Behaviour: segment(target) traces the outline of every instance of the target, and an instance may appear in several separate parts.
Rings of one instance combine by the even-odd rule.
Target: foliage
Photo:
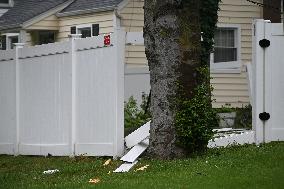
[[[144,93],[142,93],[142,101],[140,107],[141,108],[138,108],[137,101],[131,96],[128,101],[129,102],[125,102],[124,109],[124,122],[125,128],[135,128],[139,127],[145,123],[150,120],[150,114],[149,107],[147,107],[148,99],[148,95],[147,95]]]
[[[231,104],[224,104],[226,105],[222,105],[221,108],[216,108],[216,112],[219,113],[230,113],[235,111],[235,109],[231,107]]]
[[[252,109],[251,105],[246,105],[245,107],[239,108],[235,108],[236,113],[237,113],[235,121],[235,128],[244,128],[251,129],[252,127]]]
[[[212,138],[213,134],[212,128],[218,127],[218,118],[216,112],[212,107],[211,93],[213,89],[210,83],[210,71],[209,67],[210,63],[209,58],[213,48],[214,40],[213,42],[218,16],[217,12],[219,9],[219,4],[220,0],[205,0],[201,2],[199,13],[200,13],[200,24],[202,35],[203,40],[201,43],[201,56],[200,54],[201,67],[197,70],[200,76],[199,79],[199,85],[195,88],[193,92],[194,96],[190,98],[179,97],[178,103],[179,109],[176,114],[175,121],[175,125],[177,137],[177,144],[184,148],[190,152],[198,151],[202,151],[206,149],[208,141]],[[181,89],[182,91],[185,89]]]
[[[205,82],[203,82],[195,88],[194,92],[194,96],[190,99],[185,99],[182,97],[178,98],[179,111],[177,111],[175,118],[175,126],[177,137],[177,144],[185,149],[189,152],[202,151],[207,148],[208,141],[212,138],[213,134],[212,128],[218,127],[218,121],[217,117],[216,112],[211,106],[212,101],[211,96],[212,87]],[[208,79],[205,77],[209,77],[209,69],[206,67],[198,70],[204,80]]]
[[[219,4],[220,0],[203,0],[201,1],[200,12],[200,22],[202,35],[203,41],[201,42],[202,48],[201,57],[201,61],[202,65],[210,65],[209,56],[210,58],[210,53],[212,52],[213,48],[214,40],[213,42],[216,25],[218,18],[217,12],[219,9]]]

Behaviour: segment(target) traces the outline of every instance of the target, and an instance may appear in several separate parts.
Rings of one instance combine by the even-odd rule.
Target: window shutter
[[[69,33],[73,34],[76,34],[76,27],[74,26],[72,27],[71,28],[71,32]]]
[[[2,39],[2,50],[6,50],[6,35],[2,35],[1,37]]]
[[[92,24],[92,36],[98,36],[99,34],[99,24]]]

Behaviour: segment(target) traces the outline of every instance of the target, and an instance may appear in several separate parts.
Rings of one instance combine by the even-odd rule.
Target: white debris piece
[[[213,132],[225,132],[233,130],[233,128],[224,128],[220,129],[213,129]]]
[[[240,134],[229,134],[222,136],[224,137],[216,138],[214,139],[209,141],[208,146],[209,148],[220,147],[225,147],[231,145],[239,145],[248,144],[252,144],[256,141],[254,140],[255,132],[253,131],[246,131],[248,132],[243,132]]]
[[[43,174],[53,174],[57,172],[59,172],[59,170],[57,169],[53,170],[48,170],[43,172]]]
[[[136,161],[132,163],[125,163],[123,164],[114,171],[112,171],[116,173],[121,172],[127,172],[139,161]]]
[[[125,138],[126,147],[128,148],[132,148],[128,153],[120,159],[126,163],[123,164],[113,172],[117,173],[120,172],[127,172],[138,162],[137,159],[147,148],[149,145],[149,140],[148,138],[150,134],[150,121],[149,121],[139,128],[127,136]]]
[[[149,145],[149,139],[146,139],[144,140],[133,147],[127,154],[123,156],[120,160],[131,163],[135,162],[138,157],[146,150]]]
[[[149,134],[150,130],[150,122],[152,121],[150,121],[148,122],[133,132],[127,136],[125,137],[125,141],[127,148],[130,148],[136,145],[148,137],[149,137],[150,133]]]

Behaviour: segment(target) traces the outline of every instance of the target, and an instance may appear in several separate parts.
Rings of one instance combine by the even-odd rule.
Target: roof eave
[[[115,5],[111,6],[98,8],[89,9],[85,10],[79,10],[67,12],[60,12],[56,14],[56,16],[61,17],[72,16],[86,14],[101,12],[110,11],[114,10],[117,6]]]

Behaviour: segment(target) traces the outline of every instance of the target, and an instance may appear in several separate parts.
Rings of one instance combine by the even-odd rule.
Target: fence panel
[[[15,148],[16,132],[15,134],[16,126],[16,101],[15,103],[16,95],[16,77],[15,50],[9,50],[4,55],[4,51],[0,51],[0,154],[15,154]]]
[[[20,59],[20,123],[20,132],[19,130],[20,142],[19,148],[20,154],[29,155],[44,155],[48,153],[55,155],[65,155],[70,154],[69,141],[71,118],[71,66],[68,54],[60,54],[56,55],[44,56],[39,57]]]
[[[117,30],[115,34],[84,39],[77,39],[73,38],[68,42],[57,43],[23,48],[17,46],[15,50],[0,52],[0,154],[43,155],[51,154],[57,156],[86,154],[92,156],[121,156],[124,148],[123,137],[123,107],[124,75],[123,71],[124,39],[125,35],[123,31]]]
[[[253,90],[252,94],[253,104],[253,126],[256,132],[256,143],[275,141],[284,141],[284,130],[283,123],[284,119],[283,114],[284,108],[284,99],[283,95],[284,87],[284,81],[282,75],[284,54],[282,53],[282,49],[284,42],[283,24],[270,23],[269,21],[261,20],[256,20],[254,24],[253,49],[253,57],[252,82]]]
[[[78,154],[88,151],[90,153],[95,149],[101,155],[108,155],[113,153],[113,127],[115,124],[115,119],[114,115],[116,110],[115,105],[115,97],[116,93],[114,91],[116,87],[115,75],[115,64],[116,62],[113,55],[114,53],[114,47],[106,47],[104,48],[92,49],[84,51],[79,51],[76,56],[78,64],[77,71],[77,120],[76,125],[80,126],[80,130],[76,130],[77,136],[76,150]]]

